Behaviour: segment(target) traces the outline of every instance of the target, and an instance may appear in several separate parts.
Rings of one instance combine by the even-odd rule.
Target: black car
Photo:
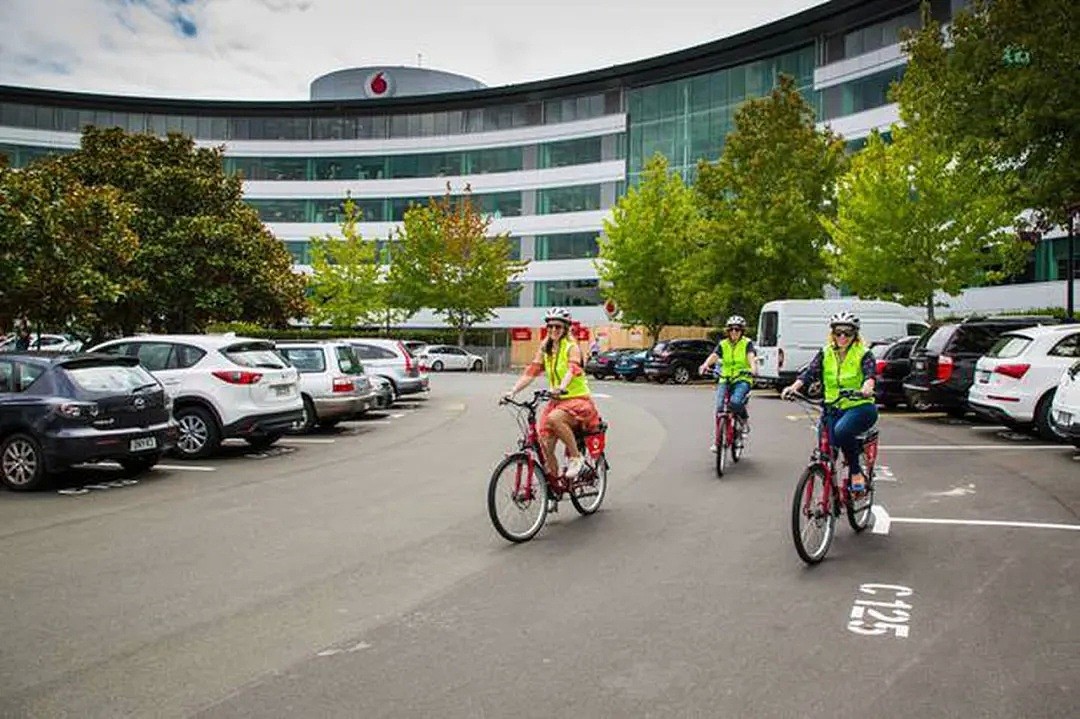
[[[619,348],[611,349],[589,357],[586,363],[585,371],[597,379],[603,379],[609,376],[615,376],[615,365],[618,360],[623,354],[636,352],[640,350],[632,348]]]
[[[909,405],[922,409],[935,408],[942,409],[956,417],[963,417],[968,411],[967,396],[974,379],[974,367],[979,358],[988,352],[1003,332],[1039,325],[1057,324],[1058,320],[1048,316],[995,316],[969,318],[959,323],[945,324],[924,333],[914,345],[910,354],[911,371],[903,386]]]
[[[64,355],[33,353],[0,354],[0,481],[11,490],[26,491],[41,487],[49,475],[80,463],[114,460],[130,473],[145,471],[157,463],[164,452],[172,448],[176,440],[176,426],[171,417],[171,404],[162,385],[138,364],[138,358],[95,354]]]
[[[645,361],[645,374],[649,379],[664,382],[670,379],[679,384],[684,384],[694,378],[700,378],[698,370],[715,348],[716,343],[700,339],[677,339],[658,342],[649,352]]]
[[[873,343],[870,348],[876,360],[875,382],[876,392],[876,402],[890,409],[908,401],[902,384],[910,371],[910,355],[913,347],[919,338],[914,335],[902,339]]]

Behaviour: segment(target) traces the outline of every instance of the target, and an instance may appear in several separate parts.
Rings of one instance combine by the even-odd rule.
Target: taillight
[[[98,416],[99,409],[96,403],[66,403],[58,406],[57,410],[60,415],[67,418],[76,419],[90,419]]]
[[[353,379],[346,377],[337,377],[333,379],[333,392],[337,393],[340,392],[354,392],[355,386]]]
[[[411,374],[414,370],[412,358],[409,352],[402,342],[398,342],[397,345],[405,359],[405,370],[406,374]]]
[[[1017,380],[1022,379],[1030,368],[1030,364],[1019,364],[1005,364],[995,367],[993,371],[995,373],[1004,375]]]
[[[954,368],[954,362],[952,357],[944,355],[939,356],[936,371],[936,381],[945,382],[951,378]]]
[[[785,354],[783,349],[779,347],[778,352],[778,368],[782,368],[784,366],[785,358]]]
[[[228,383],[238,385],[252,385],[256,384],[262,379],[263,374],[244,370],[235,371],[231,370],[212,371],[213,376]]]
[[[875,367],[875,371],[876,375],[883,375],[885,371],[886,364],[885,360],[879,360],[876,360]]]

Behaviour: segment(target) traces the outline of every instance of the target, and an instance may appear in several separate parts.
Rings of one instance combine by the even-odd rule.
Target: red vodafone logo
[[[365,84],[366,93],[371,97],[383,97],[391,95],[393,88],[391,78],[383,71],[378,71],[368,77]]]

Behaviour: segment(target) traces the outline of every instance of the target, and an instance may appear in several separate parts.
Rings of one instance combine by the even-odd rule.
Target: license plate
[[[274,388],[278,396],[289,396],[292,392],[292,385],[279,385]]]
[[[979,370],[977,373],[977,381],[981,383],[988,383],[990,379],[990,372],[985,370]]]
[[[157,446],[156,437],[146,437],[131,440],[129,447],[131,452],[145,451],[155,449]]]

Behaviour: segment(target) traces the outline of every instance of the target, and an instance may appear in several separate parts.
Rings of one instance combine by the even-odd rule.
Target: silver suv
[[[395,401],[402,396],[426,392],[429,387],[428,375],[421,371],[418,361],[413,357],[400,340],[365,338],[357,338],[348,340],[367,369],[368,373],[382,376],[391,383]]]
[[[327,342],[305,341],[277,343],[277,350],[300,372],[300,389],[304,404],[303,430],[310,430],[316,425],[326,428],[332,427],[342,421],[357,418],[376,405],[376,392],[352,346],[344,342]]]

